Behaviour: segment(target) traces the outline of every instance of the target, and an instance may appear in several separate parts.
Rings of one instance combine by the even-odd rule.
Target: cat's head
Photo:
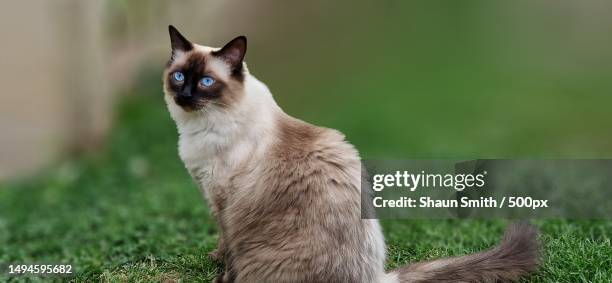
[[[246,52],[247,42],[246,37],[242,36],[237,37],[221,48],[213,48],[195,44],[186,39],[175,27],[169,25],[169,31],[172,50],[172,55],[165,70],[163,80],[167,103],[173,107],[189,113],[206,112],[206,107],[230,108],[238,103],[244,95],[244,81],[248,71],[243,60]]]

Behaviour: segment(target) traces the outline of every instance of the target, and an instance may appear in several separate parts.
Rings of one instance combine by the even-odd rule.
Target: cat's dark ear
[[[232,66],[234,71],[240,71],[242,67],[242,63],[246,52],[247,46],[247,40],[245,36],[239,36],[232,40],[219,50],[213,52],[212,54],[222,59],[228,63]]]
[[[180,33],[174,26],[170,25],[169,24],[168,30],[169,28],[169,33],[171,42],[172,50],[187,51],[193,49],[193,44],[189,41],[182,35]]]

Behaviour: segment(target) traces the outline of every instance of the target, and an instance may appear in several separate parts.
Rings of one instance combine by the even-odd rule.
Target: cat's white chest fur
[[[244,154],[248,151],[248,146],[234,145],[224,144],[214,132],[203,131],[196,134],[186,135],[182,135],[179,141],[179,156],[207,199],[210,201],[211,194],[210,190],[214,187],[222,187],[229,179],[231,174],[238,165],[242,163],[248,155]]]
[[[210,193],[208,188],[212,187],[213,175],[216,162],[212,159],[210,154],[205,149],[207,143],[198,141],[197,136],[192,137],[181,137],[179,140],[179,155],[185,166],[207,200],[210,201]]]

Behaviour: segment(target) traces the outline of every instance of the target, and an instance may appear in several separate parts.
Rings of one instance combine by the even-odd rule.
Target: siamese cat
[[[385,245],[378,219],[361,219],[361,204],[360,189],[361,165],[358,153],[339,131],[312,125],[289,116],[276,104],[268,87],[249,73],[244,60],[248,42],[244,36],[237,37],[221,48],[206,47],[190,42],[173,27],[169,26],[172,54],[163,75],[165,101],[179,132],[179,155],[205,197],[221,231],[218,249],[210,255],[224,262],[225,271],[216,278],[217,282],[492,282],[516,280],[536,269],[539,261],[536,229],[526,224],[515,224],[508,229],[500,245],[487,251],[471,255],[448,258],[413,264],[386,272],[384,268],[385,258]]]

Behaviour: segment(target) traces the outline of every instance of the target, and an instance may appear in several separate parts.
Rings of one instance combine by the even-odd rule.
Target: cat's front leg
[[[215,219],[220,230],[219,233],[219,237],[218,241],[217,246],[214,250],[208,253],[208,256],[217,261],[224,261],[226,250],[224,238],[222,218],[221,214],[222,212],[219,205],[212,205],[212,213]]]

